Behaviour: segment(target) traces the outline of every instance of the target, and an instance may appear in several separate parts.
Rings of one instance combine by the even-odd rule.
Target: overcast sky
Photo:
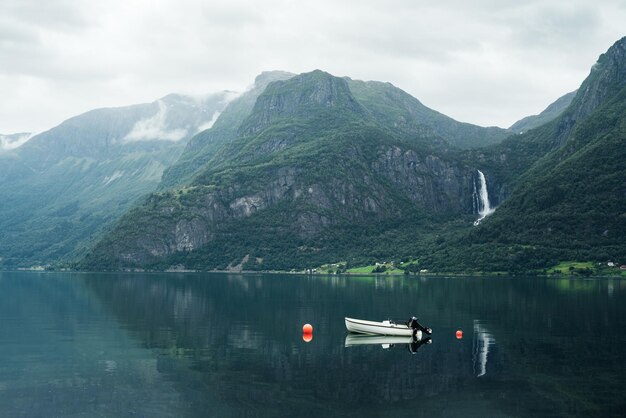
[[[201,94],[221,90],[244,90],[262,70],[279,69],[299,73],[319,68],[333,74],[357,79],[388,81],[417,97],[426,105],[464,122],[507,127],[522,116],[537,113],[559,96],[577,88],[598,56],[626,33],[626,0],[439,0],[433,1],[411,0],[250,0],[207,1],[201,0],[0,0],[0,133],[45,130],[74,115],[99,107],[116,106],[152,101],[171,92]]]

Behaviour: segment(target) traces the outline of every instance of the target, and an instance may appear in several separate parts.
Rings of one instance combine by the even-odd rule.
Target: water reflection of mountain
[[[311,416],[339,409],[348,414],[363,415],[363,406],[368,404],[370,408],[406,408],[406,401],[422,401],[442,393],[452,393],[465,384],[462,380],[472,378],[472,371],[466,362],[471,356],[471,345],[438,346],[434,343],[414,356],[403,350],[380,354],[369,349],[350,352],[343,347],[345,313],[362,311],[371,287],[344,281],[340,284],[329,282],[321,286],[318,279],[240,276],[233,275],[226,277],[206,277],[188,276],[183,280],[129,276],[117,279],[88,279],[87,284],[115,313],[124,327],[158,355],[158,369],[169,379],[185,387],[179,390],[194,404],[205,403],[205,391],[219,393],[218,398],[230,405],[242,405],[265,413],[287,404],[298,410],[304,405],[311,409]],[[301,341],[299,330],[303,322],[313,322],[316,328],[313,342],[308,346]],[[401,297],[404,305],[414,306],[414,294]],[[337,286],[355,287],[350,292],[336,291]],[[379,287],[382,296],[393,290]],[[358,293],[360,287],[367,291]]]
[[[113,416],[118,417],[135,416],[178,416],[178,393],[171,388],[171,383],[158,372],[156,359],[144,356],[145,351],[107,316],[103,315],[99,301],[85,289],[82,283],[67,276],[62,277],[46,274],[0,272],[0,385],[0,415],[13,418],[52,417],[70,416],[81,417]]]
[[[283,276],[199,275],[163,276],[133,275],[101,277],[90,275],[84,281],[130,333],[156,354],[158,371],[175,385],[183,398],[198,411],[227,405],[234,416],[282,416],[291,414],[299,416],[338,415],[353,416],[438,416],[464,412],[464,416],[536,415],[557,411],[557,415],[581,416],[597,410],[612,412],[621,401],[598,402],[588,392],[584,402],[575,399],[589,387],[588,381],[565,374],[553,367],[558,358],[579,361],[581,372],[596,355],[581,346],[580,332],[593,329],[599,332],[617,324],[624,330],[624,308],[614,299],[594,298],[585,303],[543,281],[478,280],[418,280],[359,278],[314,278]],[[414,356],[399,350],[346,350],[343,346],[345,315],[372,319],[401,318],[417,312],[434,331],[434,343]],[[598,350],[623,369],[623,349],[604,346]],[[312,322],[316,328],[312,344],[303,343],[298,332],[304,322]],[[457,327],[474,331],[475,337],[455,342],[452,333]],[[482,317],[490,324],[486,331]],[[601,308],[606,314],[596,315]]]

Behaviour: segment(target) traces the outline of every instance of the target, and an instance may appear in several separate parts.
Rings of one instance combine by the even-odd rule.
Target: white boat
[[[401,336],[406,336],[410,337],[414,335],[417,339],[421,339],[422,335],[422,331],[411,328],[403,323],[399,323],[389,320],[379,322],[363,320],[345,317],[345,324],[348,331],[355,333],[380,335]]]

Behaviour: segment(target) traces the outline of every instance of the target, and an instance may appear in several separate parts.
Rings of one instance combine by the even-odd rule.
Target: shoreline
[[[268,270],[264,271],[246,270],[237,271],[229,270],[145,270],[141,269],[127,270],[112,270],[98,271],[63,269],[33,269],[22,268],[14,269],[0,270],[0,273],[4,272],[11,273],[69,273],[116,274],[122,273],[147,274],[222,274],[243,275],[266,274],[303,276],[316,276],[357,277],[361,276],[372,277],[376,277],[433,278],[437,277],[446,278],[483,278],[487,277],[496,278],[505,278],[528,277],[584,279],[626,279],[626,275],[622,274],[606,275],[595,275],[585,276],[578,274],[548,274],[536,272],[509,273],[503,272],[468,272],[464,273],[454,272],[439,272],[414,274],[394,273],[355,273],[351,272],[337,273],[310,272],[300,271],[276,271]]]

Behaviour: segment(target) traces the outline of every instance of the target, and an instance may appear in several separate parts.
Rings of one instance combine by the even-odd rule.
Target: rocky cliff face
[[[615,94],[618,90],[619,86],[623,86],[626,81],[626,36],[615,43],[606,53],[602,54],[592,68],[590,75],[580,88],[578,96],[576,100],[577,106],[571,117],[576,120],[589,116],[607,97]]]
[[[318,70],[298,76],[293,82],[285,81],[277,81],[270,84],[264,92],[258,98],[250,116],[238,131],[243,135],[251,135],[261,131],[279,120],[298,117],[308,117],[321,109],[327,109],[338,112],[353,112],[362,113],[363,109],[353,96],[345,79],[330,76],[330,74]]]
[[[578,90],[570,108],[566,111],[560,119],[557,130],[558,147],[566,142],[576,123],[584,120],[609,98],[614,95],[626,84],[626,36],[618,41],[602,55],[593,66],[589,75]]]
[[[412,211],[453,215],[469,215],[474,213],[472,195],[476,171],[433,155],[421,155],[414,150],[393,146],[379,148],[374,159],[366,170],[352,168],[342,177],[330,178],[326,181],[311,180],[307,171],[297,166],[284,166],[272,171],[263,187],[251,193],[242,193],[242,187],[236,185],[214,192],[209,186],[199,186],[154,200],[157,209],[145,214],[147,224],[152,216],[158,218],[158,228],[144,230],[135,243],[118,253],[118,261],[140,266],[181,252],[189,252],[210,245],[224,223],[257,216],[270,209],[280,207],[289,208],[291,217],[285,213],[285,223],[303,241],[314,238],[326,229],[351,223],[355,224],[403,217]]]
[[[471,210],[471,200],[468,195],[471,191],[474,177],[473,170],[442,159],[434,155],[420,156],[415,150],[403,150],[397,146],[380,152],[380,158],[374,163],[372,168],[378,173],[387,178],[413,202],[417,205],[430,211],[461,214]]]
[[[235,264],[249,254],[248,260],[276,257],[279,252],[293,252],[297,256],[304,251],[319,252],[333,244],[326,238],[340,230],[355,231],[362,229],[384,233],[386,225],[430,219],[451,219],[466,216],[469,224],[475,209],[473,192],[478,170],[459,161],[449,152],[450,146],[430,125],[421,125],[421,119],[406,120],[405,129],[397,129],[398,116],[409,119],[411,103],[402,103],[397,114],[385,115],[382,108],[374,105],[376,93],[384,95],[388,88],[396,95],[401,94],[392,86],[378,86],[367,93],[367,109],[354,95],[347,80],[318,70],[269,83],[234,133],[235,125],[228,127],[231,136],[193,175],[188,183],[154,194],[145,203],[127,216],[110,236],[97,247],[94,253],[108,254],[106,264],[117,267],[142,266],[174,262],[193,268],[210,266],[206,255]],[[205,137],[192,140],[194,148],[203,140],[216,139],[222,127],[220,120]],[[420,106],[424,121],[432,116],[432,111]]]

